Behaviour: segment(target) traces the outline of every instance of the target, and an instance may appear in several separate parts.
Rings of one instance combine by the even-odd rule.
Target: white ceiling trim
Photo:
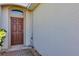
[[[17,5],[25,7],[28,7],[32,4],[30,3],[0,3],[0,5],[8,5],[6,4],[11,5]]]

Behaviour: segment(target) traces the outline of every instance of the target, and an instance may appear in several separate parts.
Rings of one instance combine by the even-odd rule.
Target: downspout
[[[32,35],[31,40],[32,48],[34,48],[34,44],[33,35],[33,12],[31,13],[32,21]]]

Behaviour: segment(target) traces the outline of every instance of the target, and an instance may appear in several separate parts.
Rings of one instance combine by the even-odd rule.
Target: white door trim
[[[8,19],[9,24],[8,22],[9,30],[8,28],[9,32],[8,37],[9,35],[8,42],[8,49],[12,48],[11,43],[11,20],[10,16],[11,17],[9,12],[10,12],[11,9],[8,9],[9,16],[8,15],[9,21]],[[24,43],[23,45],[25,48],[26,44],[26,24],[25,26],[26,22],[26,16],[25,18],[26,14],[25,12],[27,11],[23,10],[21,11],[25,11],[23,16],[24,20],[24,41],[23,39]],[[15,9],[16,9],[16,8],[15,7]],[[16,44],[16,46],[17,46],[17,45]]]

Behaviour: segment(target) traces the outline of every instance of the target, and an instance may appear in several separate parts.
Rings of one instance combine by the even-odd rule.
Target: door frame
[[[11,19],[12,15],[11,17],[9,12],[13,9],[18,9],[23,11],[24,12],[23,19],[24,23],[23,24],[23,29],[24,27],[23,31],[24,35],[23,36],[24,39],[22,40],[24,41],[23,45],[25,48],[26,44],[26,9],[21,8],[23,7],[19,8],[15,6],[11,6],[10,8],[8,8],[9,9],[8,12],[8,16],[9,20],[8,21],[8,25],[9,29],[7,30],[9,30],[8,35],[9,36],[8,39],[8,49],[12,47],[11,42]],[[13,7],[15,8],[11,8],[11,7]],[[17,16],[16,15],[16,17],[17,17]]]

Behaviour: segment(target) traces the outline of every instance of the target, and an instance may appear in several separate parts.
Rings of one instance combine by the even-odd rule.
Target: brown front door
[[[11,17],[11,45],[14,45],[23,44],[23,18],[13,17]]]

